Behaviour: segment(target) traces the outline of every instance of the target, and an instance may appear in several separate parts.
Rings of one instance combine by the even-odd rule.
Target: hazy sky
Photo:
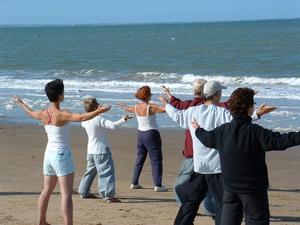
[[[284,18],[300,18],[300,0],[0,0],[0,24],[72,24],[117,23],[140,23],[163,22],[187,22],[210,21],[245,20]]]

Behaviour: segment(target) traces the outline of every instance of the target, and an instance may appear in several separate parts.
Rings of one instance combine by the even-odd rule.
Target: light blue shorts
[[[52,151],[47,150],[45,151],[43,169],[43,174],[47,176],[58,176],[58,177],[67,175],[74,172],[75,170],[74,162],[72,152],[69,150],[63,150],[55,151],[57,150]]]

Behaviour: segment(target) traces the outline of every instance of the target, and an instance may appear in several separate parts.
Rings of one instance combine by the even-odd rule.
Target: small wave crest
[[[293,77],[287,78],[282,77],[278,78],[265,78],[250,76],[251,77],[243,76],[204,76],[189,74],[185,74],[187,75],[183,75],[181,79],[183,83],[189,83],[196,79],[215,80],[227,85],[277,85],[298,86],[300,86],[300,78]]]

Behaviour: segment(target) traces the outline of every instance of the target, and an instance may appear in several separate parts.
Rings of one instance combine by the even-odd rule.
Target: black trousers
[[[177,187],[176,186],[176,191],[180,200],[182,203],[175,220],[174,225],[194,225],[194,220],[197,214],[200,204],[207,194],[209,189],[215,201],[215,211],[216,215],[215,222],[216,225],[220,225],[221,216],[222,210],[223,186],[221,174],[200,174],[194,172],[191,178],[187,181]]]
[[[221,225],[241,225],[243,217],[243,212],[245,215],[245,225],[269,225],[269,221],[270,217],[267,190],[260,191],[250,194],[241,194],[235,193],[225,190],[224,189],[223,204],[223,209],[221,221]]]

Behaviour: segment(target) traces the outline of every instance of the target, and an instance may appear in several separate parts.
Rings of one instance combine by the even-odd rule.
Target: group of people
[[[176,200],[180,207],[174,225],[192,225],[202,201],[206,214],[214,216],[216,225],[240,225],[244,216],[247,225],[268,225],[270,217],[267,192],[268,186],[268,175],[265,157],[266,151],[277,150],[283,150],[291,146],[300,145],[300,133],[294,132],[283,134],[266,129],[251,122],[259,119],[262,115],[274,111],[276,107],[263,105],[259,107],[258,111],[254,111],[254,98],[255,92],[249,88],[237,88],[226,102],[221,102],[222,90],[226,88],[216,81],[207,81],[198,79],[193,82],[194,99],[183,101],[173,96],[167,87],[161,87],[165,95],[160,97],[163,107],[151,102],[151,89],[147,85],[138,89],[134,96],[141,101],[133,106],[119,104],[122,109],[135,115],[127,115],[115,122],[103,118],[100,114],[108,111],[112,107],[99,104],[96,99],[92,97],[84,99],[84,107],[86,112],[81,114],[69,112],[60,108],[60,104],[64,99],[64,85],[62,80],[57,79],[46,84],[45,92],[50,102],[48,109],[34,111],[22,101],[20,97],[15,96],[14,100],[32,118],[42,121],[46,130],[48,141],[44,157],[43,171],[44,175],[44,187],[38,201],[39,225],[47,225],[46,216],[48,203],[55,186],[59,181],[62,196],[61,207],[65,225],[73,225],[73,210],[72,195],[74,176],[74,163],[69,141],[69,122],[81,122],[88,136],[87,155],[87,169],[82,178],[78,190],[81,198],[95,198],[90,192],[90,188],[95,177],[98,173],[98,187],[100,197],[107,202],[121,202],[115,196],[115,178],[114,165],[106,135],[105,129],[114,129],[136,116],[138,122],[137,151],[136,159],[130,189],[143,189],[139,181],[142,169],[148,153],[150,158],[154,188],[156,192],[169,191],[162,183],[163,166],[162,142],[156,119],[156,113],[165,113],[185,130],[185,146],[183,152],[184,160],[174,186]]]

